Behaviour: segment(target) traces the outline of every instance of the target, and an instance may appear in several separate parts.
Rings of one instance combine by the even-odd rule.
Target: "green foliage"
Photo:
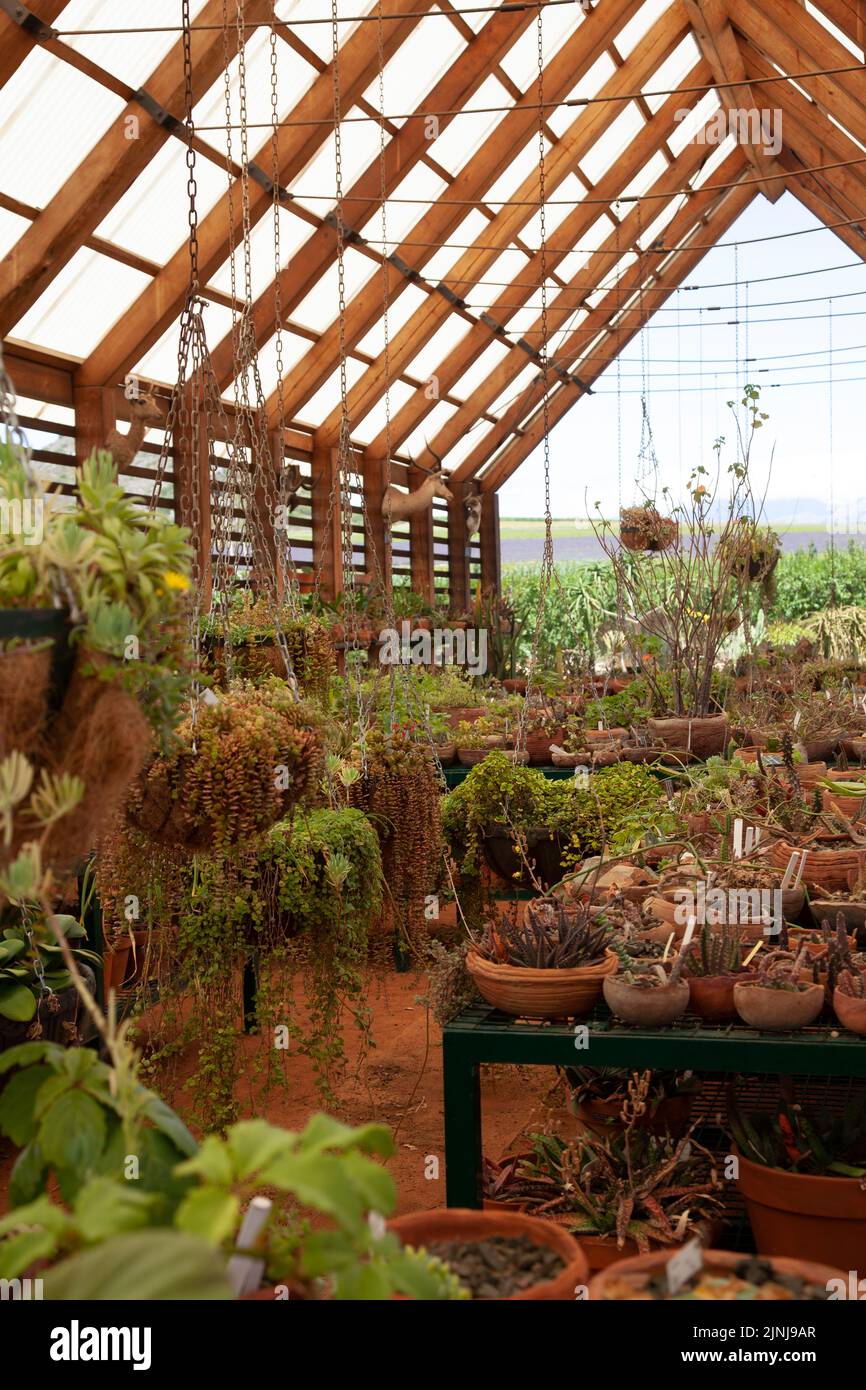
[[[841,1114],[819,1109],[808,1111],[798,1104],[780,1100],[775,1111],[768,1113],[749,1113],[733,1096],[727,1109],[732,1134],[741,1153],[751,1161],[767,1166],[814,1175],[866,1178],[866,1104],[860,1096],[851,1099]]]
[[[771,619],[793,622],[834,606],[866,605],[866,549],[852,537],[845,549],[817,551],[814,545],[782,556],[776,571],[776,599],[770,614]]]
[[[85,936],[85,930],[76,919],[67,915],[56,915],[46,920],[29,920],[3,928],[0,940],[0,1016],[16,1022],[28,1022],[35,1017],[40,1000],[46,993],[63,991],[71,985],[71,978],[62,961],[60,949],[50,923],[69,941],[79,940]],[[78,960],[98,965],[101,958],[83,948],[74,948],[72,954]]]

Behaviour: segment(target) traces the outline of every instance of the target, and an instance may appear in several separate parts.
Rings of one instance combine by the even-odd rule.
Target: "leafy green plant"
[[[808,1109],[794,1102],[780,1099],[772,1112],[752,1113],[732,1094],[728,1106],[728,1119],[732,1135],[740,1152],[748,1159],[763,1166],[814,1175],[866,1178],[866,1104],[861,1097],[853,1097],[840,1114],[823,1109]]]
[[[71,977],[63,964],[55,933],[59,931],[67,941],[80,941],[86,937],[85,929],[77,919],[66,914],[55,914],[49,923],[26,919],[12,926],[4,926],[0,938],[0,1016],[15,1022],[28,1023],[35,1017],[41,998],[69,989]],[[99,966],[101,958],[80,946],[72,950],[76,960]]]
[[[500,923],[488,924],[476,948],[484,958],[494,963],[541,969],[566,969],[592,965],[604,958],[610,935],[608,927],[586,905],[566,903],[556,897],[536,900],[527,904],[522,923],[507,915]]]

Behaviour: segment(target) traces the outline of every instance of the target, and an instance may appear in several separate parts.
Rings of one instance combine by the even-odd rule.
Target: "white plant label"
[[[699,1238],[695,1237],[684,1245],[680,1251],[668,1260],[665,1267],[668,1292],[675,1296],[703,1267],[703,1253]]]

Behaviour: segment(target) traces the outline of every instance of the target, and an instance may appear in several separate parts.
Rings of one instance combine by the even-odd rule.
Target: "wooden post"
[[[75,421],[75,444],[76,462],[80,467],[95,448],[105,448],[109,433],[116,425],[114,389],[110,387],[74,385],[73,390]]]
[[[320,573],[320,592],[323,598],[333,598],[344,588],[341,537],[340,504],[337,451],[329,448],[314,448],[312,458],[312,479],[311,502],[314,576]],[[332,489],[335,489],[333,503],[331,507]]]
[[[210,607],[212,582],[212,501],[210,489],[210,458],[200,380],[192,378],[183,387],[185,409],[180,412],[188,423],[183,429],[177,422],[173,432],[173,453],[176,520],[179,524],[192,529],[191,541],[197,553],[199,571],[198,586],[202,610]],[[198,413],[197,440],[193,440],[192,423]]]
[[[483,588],[499,594],[501,590],[501,557],[498,496],[497,492],[483,493],[482,511],[479,536],[480,546],[481,580]]]
[[[371,584],[380,582],[384,591],[390,591],[392,586],[392,560],[390,526],[386,522],[382,514],[382,504],[386,483],[386,459],[380,456],[372,457],[365,453],[362,460],[365,508],[367,520],[367,533],[365,541],[368,552],[367,567]]]
[[[465,613],[470,606],[470,577],[467,551],[468,547],[463,500],[466,485],[458,485],[452,489],[455,494],[454,501],[448,504],[448,547],[449,603],[451,613],[455,616]]]
[[[412,588],[429,603],[433,604],[434,594],[434,565],[432,507],[428,507],[422,512],[410,517],[410,556]],[[411,465],[407,471],[409,490],[413,491],[426,479],[427,473]]]

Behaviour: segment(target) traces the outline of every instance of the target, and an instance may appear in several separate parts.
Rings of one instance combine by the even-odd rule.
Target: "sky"
[[[658,487],[667,485],[678,498],[695,464],[714,468],[713,440],[724,434],[723,462],[735,459],[735,428],[726,401],[741,399],[745,382],[761,386],[761,408],[771,416],[754,442],[751,458],[753,487],[792,522],[814,520],[804,499],[832,502],[834,515],[866,515],[866,448],[862,404],[866,387],[866,263],[787,192],[773,205],[760,194],[687,279],[691,289],[673,294],[621,354],[619,374],[614,364],[595,382],[595,395],[581,399],[550,433],[551,509],[554,516],[583,520],[598,502],[607,517],[642,499],[634,478],[648,469],[645,487],[653,492],[653,467],[640,461],[643,389],[658,463]],[[499,491],[502,517],[538,517],[543,496],[543,461],[540,447]]]

